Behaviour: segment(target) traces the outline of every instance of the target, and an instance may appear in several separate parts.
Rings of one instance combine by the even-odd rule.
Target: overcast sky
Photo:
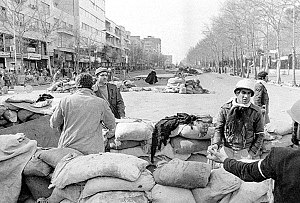
[[[178,63],[183,60],[190,47],[194,47],[202,37],[202,33],[204,24],[209,24],[212,17],[217,16],[220,8],[225,0],[106,0],[105,11],[107,17],[118,25],[124,26],[127,31],[130,31],[132,36],[141,36],[142,39],[150,35],[162,39],[162,54],[173,55],[173,63]]]

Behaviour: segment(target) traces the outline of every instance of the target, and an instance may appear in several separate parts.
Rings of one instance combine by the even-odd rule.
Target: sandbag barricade
[[[58,163],[53,174],[49,188],[53,188],[52,196],[48,197],[49,202],[79,202],[83,203],[96,202],[122,202],[145,203],[150,202],[146,193],[150,193],[155,184],[154,179],[151,172],[146,169],[148,162],[134,156],[117,153],[112,153],[108,152],[104,153],[85,155],[68,154]]]

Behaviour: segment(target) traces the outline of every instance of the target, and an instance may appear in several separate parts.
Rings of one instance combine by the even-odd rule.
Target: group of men
[[[300,150],[288,148],[273,148],[266,158],[252,163],[245,163],[235,160],[244,158],[253,159],[257,159],[264,140],[264,125],[269,122],[268,111],[269,113],[269,99],[265,84],[268,80],[268,73],[261,71],[258,75],[258,79],[255,85],[248,79],[239,80],[234,90],[235,97],[231,99],[222,106],[218,116],[215,134],[212,141],[212,145],[208,149],[208,158],[217,162],[221,162],[226,170],[238,176],[246,181],[261,181],[270,178],[275,179],[275,188],[274,192],[275,202],[296,202],[300,200],[300,172],[299,168]],[[82,73],[77,76],[75,81],[78,89],[75,93],[61,99],[50,120],[51,127],[58,128],[61,132],[58,147],[63,148],[64,147],[73,148],[85,154],[104,152],[104,144],[102,132],[103,125],[112,132],[116,125],[115,118],[125,118],[125,106],[121,95],[118,89],[115,85],[108,83],[108,77],[109,71],[105,68],[98,68],[95,73],[97,80],[96,84],[93,83],[93,77],[87,73]],[[299,129],[300,117],[300,100],[294,104],[294,105],[288,112],[294,122],[293,135],[293,143],[298,145],[300,128]],[[254,96],[253,103],[250,98]]]
[[[116,85],[109,83],[107,79],[108,75],[108,70],[105,68],[98,68],[94,74],[98,77],[95,85],[92,75],[88,73],[81,73],[76,77],[75,82],[77,89],[75,93],[66,97],[62,98],[59,104],[53,113],[50,119],[50,126],[53,128],[57,128],[61,133],[58,145],[59,148],[73,148],[85,154],[104,152],[104,139],[102,133],[103,126],[112,132],[115,127],[115,120],[116,118],[120,119],[125,117],[125,106],[121,95]]]

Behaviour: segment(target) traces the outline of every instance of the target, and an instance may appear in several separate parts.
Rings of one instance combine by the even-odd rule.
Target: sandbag
[[[50,180],[44,177],[36,176],[24,176],[25,182],[25,183],[29,189],[34,199],[37,200],[38,198],[45,197],[45,198],[49,197],[52,193],[53,189],[49,189],[48,187],[50,183]]]
[[[119,191],[115,191],[113,192],[106,192],[98,193],[92,196],[86,200],[83,200],[82,203],[126,203],[124,202],[133,203],[148,203],[148,200],[144,192],[135,192]]]
[[[169,78],[167,82],[169,84],[179,84],[177,83],[182,84],[180,83],[185,83],[185,80],[182,78],[176,77],[174,78]]]
[[[99,176],[114,177],[119,178],[130,181],[135,181],[140,177],[141,172],[145,170],[148,163],[147,161],[138,158],[134,156],[122,154],[112,153],[107,152],[107,153],[92,154],[83,156],[74,156],[74,154],[70,154],[64,157],[59,163],[56,167],[52,177],[51,183],[51,187],[55,186],[59,188],[63,188],[67,185],[84,181]]]
[[[179,90],[179,94],[186,94],[186,87],[180,87]]]
[[[115,149],[120,150],[129,148],[136,147],[141,145],[141,142],[140,141],[128,140],[118,141],[116,142],[114,137],[109,139],[108,138],[108,143],[109,149]]]
[[[28,120],[33,120],[38,119],[43,116],[42,114],[34,113],[33,115],[28,118]]]
[[[153,187],[155,184],[154,179],[150,171],[146,170],[145,171],[141,173],[140,177],[135,181],[132,182],[116,178],[108,177],[98,177],[90,179],[86,182],[84,189],[81,194],[81,198],[85,198],[93,195],[99,192],[112,191],[150,191]]]
[[[20,109],[17,113],[18,119],[22,122],[26,122],[28,118],[34,114],[34,112],[24,109]]]
[[[191,154],[181,154],[175,153],[174,149],[169,142],[166,146],[162,146],[162,149],[161,150],[156,152],[155,155],[156,156],[165,156],[171,159],[177,158],[184,161],[188,159],[189,158]]]
[[[159,167],[154,171],[153,175],[156,183],[167,186],[186,188],[186,189],[201,188],[206,186],[210,175],[211,167],[209,164],[199,162],[187,161],[183,161],[179,159],[174,159],[169,162]]]
[[[188,189],[181,188],[175,187],[165,186],[158,184],[156,184],[153,188],[151,192],[152,199],[152,203],[196,203],[196,202],[190,190]]]
[[[267,194],[269,187],[269,180],[265,180],[267,181],[259,182],[242,182],[242,183],[239,189],[233,192],[232,194],[229,202],[232,203],[251,203],[256,202],[265,195]]]
[[[23,174],[29,176],[40,176],[44,177],[49,175],[52,169],[49,165],[40,159],[34,156],[33,156],[26,165],[23,171]]]
[[[57,188],[57,187],[53,189],[53,191],[49,202],[60,202],[64,200],[69,200],[67,201],[76,203],[78,202],[82,191],[83,191],[84,187],[84,183],[79,183],[81,184],[73,184],[69,185],[62,189]]]
[[[264,143],[263,152],[267,152],[271,151],[271,148],[274,147],[287,147],[293,145],[292,141],[291,143],[292,134],[286,134],[288,135],[280,136],[276,139],[271,141],[266,141],[265,139]]]
[[[205,188],[197,188],[192,190],[193,195],[197,203],[215,203],[219,201],[224,198],[227,194],[239,189],[240,186],[242,182],[238,177],[228,172],[223,168],[218,168],[220,169],[215,169],[211,171],[211,173],[208,184]]]
[[[142,121],[140,122],[120,123],[119,122],[116,126],[115,135],[115,139],[119,141],[126,140],[132,140],[141,141],[150,139],[152,137],[153,127],[150,123]]]
[[[171,145],[174,149],[175,153],[182,154],[189,154],[197,152],[204,150],[207,150],[208,146],[210,146],[211,142],[210,140],[202,140],[188,139],[178,136],[177,137],[171,138],[170,141]]]
[[[15,111],[10,110],[6,110],[3,114],[3,117],[9,121],[13,123],[16,123],[17,121],[17,112]]]
[[[286,122],[280,121],[273,121],[270,123],[266,124],[265,129],[268,133],[271,133],[277,135],[283,135],[281,136],[292,133],[292,123],[290,122],[284,121]]]
[[[216,129],[212,126],[211,125],[213,124],[198,122],[194,122],[194,124],[192,125],[186,124],[182,124],[178,125],[176,129],[172,131],[171,132],[170,137],[181,136],[186,138],[193,139],[206,140],[211,139],[214,133],[214,129]]]
[[[198,162],[207,163],[207,159],[208,160],[206,156],[202,154],[191,154],[191,156],[186,160],[189,161],[194,161]]]
[[[36,153],[36,156],[54,168],[55,168],[58,163],[62,158],[68,154],[73,153],[80,155],[82,155],[82,153],[77,150],[70,148],[52,148],[50,149],[44,149]]]
[[[111,149],[110,152],[115,153],[120,153],[130,155],[137,157],[143,156],[147,156],[149,155],[145,152],[143,150],[141,147],[142,146],[138,146],[136,147],[128,148],[120,150]]]
[[[4,105],[0,105],[0,118],[8,108],[5,106]]]
[[[0,126],[4,126],[8,124],[8,121],[6,120],[2,117],[0,117]]]

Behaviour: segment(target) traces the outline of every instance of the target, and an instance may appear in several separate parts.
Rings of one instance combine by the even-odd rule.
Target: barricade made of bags
[[[201,94],[210,93],[208,90],[203,88],[200,84],[200,80],[198,79],[185,79],[178,77],[174,77],[176,78],[172,78],[168,79],[167,85],[165,89],[165,92],[167,93],[171,93],[190,94]]]

